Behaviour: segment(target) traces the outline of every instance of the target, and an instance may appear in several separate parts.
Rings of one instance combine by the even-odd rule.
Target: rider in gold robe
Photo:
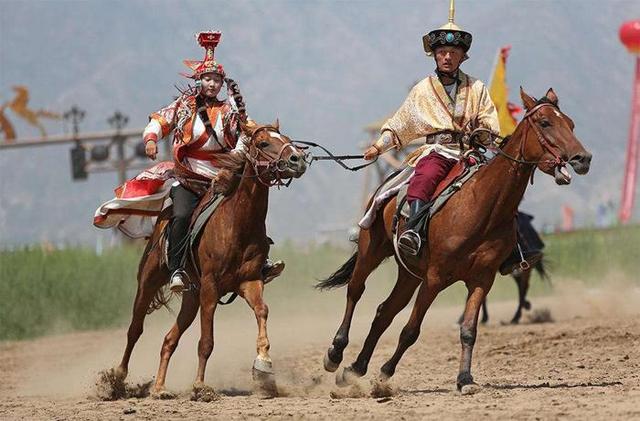
[[[413,87],[405,101],[396,112],[381,128],[381,136],[365,153],[365,159],[370,160],[392,148],[400,149],[417,140],[426,143],[407,158],[408,163],[415,167],[415,172],[410,180],[407,198],[412,216],[431,200],[437,186],[469,146],[467,142],[469,133],[480,127],[488,129],[496,135],[500,132],[498,114],[485,85],[479,80],[462,72],[459,66],[465,60],[472,41],[472,35],[453,23],[453,6],[450,11],[449,22],[423,36],[423,44],[426,54],[435,58],[436,66],[435,74],[428,76]],[[421,236],[413,230],[406,230],[399,239],[399,246],[415,256],[421,247]]]

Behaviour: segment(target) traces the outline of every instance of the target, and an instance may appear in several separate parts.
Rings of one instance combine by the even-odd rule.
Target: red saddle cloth
[[[445,178],[438,184],[434,193],[432,197],[432,200],[436,198],[450,185],[459,177],[462,175],[467,167],[467,165],[462,159],[453,166]]]

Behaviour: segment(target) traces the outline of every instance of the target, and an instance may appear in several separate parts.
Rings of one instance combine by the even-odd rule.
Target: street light
[[[77,106],[73,105],[71,109],[65,112],[63,115],[64,120],[71,121],[72,124],[73,136],[75,140],[75,146],[71,149],[70,154],[72,174],[72,180],[83,180],[87,179],[86,162],[86,151],[80,142],[77,138],[79,131],[79,124],[84,118],[86,112]]]
[[[119,133],[125,127],[128,122],[129,118],[117,110],[113,115],[113,116],[107,119],[108,124],[116,130],[116,134],[113,138],[111,144],[116,144],[117,156],[116,167],[118,171],[119,184],[122,185],[126,180],[127,176],[126,175],[127,163],[125,156],[124,149],[126,138]]]

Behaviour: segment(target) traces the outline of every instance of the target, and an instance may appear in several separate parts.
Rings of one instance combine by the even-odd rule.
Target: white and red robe
[[[143,133],[143,141],[158,141],[174,131],[173,161],[163,161],[149,168],[115,189],[116,197],[102,204],[96,211],[94,217],[94,225],[99,228],[111,228],[116,226],[129,237],[136,238],[148,237],[152,232],[156,218],[167,205],[171,186],[178,183],[176,176],[210,182],[217,174],[216,157],[231,150],[246,151],[248,141],[239,128],[238,121],[239,115],[228,101],[221,101],[207,107],[207,113],[216,137],[209,135],[201,118],[196,109],[196,98],[192,95],[183,95],[168,106],[150,115],[150,120]]]

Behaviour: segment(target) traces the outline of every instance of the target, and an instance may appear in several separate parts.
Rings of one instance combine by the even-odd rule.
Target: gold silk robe
[[[394,147],[400,150],[415,140],[420,139],[424,142],[424,138],[429,135],[445,131],[469,134],[475,128],[484,127],[496,134],[500,134],[500,129],[497,111],[489,95],[488,89],[482,82],[460,71],[455,103],[451,100],[439,78],[435,75],[428,76],[413,87],[405,101],[392,117],[381,127],[381,133],[387,131],[391,132],[393,139],[393,144],[386,145],[376,144],[385,150]],[[435,151],[449,158],[459,158],[461,150],[457,142],[447,144],[426,144],[409,155],[406,161],[413,166],[423,157]]]

